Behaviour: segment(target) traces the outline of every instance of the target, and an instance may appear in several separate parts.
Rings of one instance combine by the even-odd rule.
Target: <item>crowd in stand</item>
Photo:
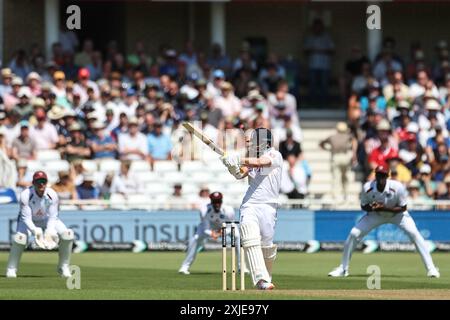
[[[450,199],[450,139],[449,135],[450,125],[450,78],[449,49],[446,41],[438,41],[435,52],[425,52],[418,43],[411,44],[411,57],[404,59],[395,52],[395,39],[387,38],[384,42],[383,50],[372,64],[356,47],[353,56],[346,65],[349,92],[348,109],[348,118],[352,134],[357,143],[357,148],[354,148],[353,163],[354,168],[362,172],[364,180],[370,177],[372,171],[377,165],[386,164],[390,166],[392,177],[404,183],[407,187],[413,199],[429,200],[434,199]]]
[[[152,166],[157,161],[173,159],[175,148],[180,141],[180,122],[199,120],[207,134],[223,147],[236,144],[221,136],[224,129],[232,130],[265,127],[271,128],[276,142],[286,161],[283,192],[291,198],[304,198],[312,172],[303,157],[301,147],[302,135],[297,110],[298,85],[295,81],[297,69],[289,67],[285,60],[280,61],[275,54],[269,54],[265,61],[257,61],[252,57],[248,44],[243,45],[238,57],[233,60],[216,44],[209,55],[196,50],[190,41],[180,52],[169,46],[161,46],[158,56],[149,56],[142,41],[137,43],[134,52],[125,54],[113,40],[104,51],[98,50],[92,40],[86,39],[79,50],[77,37],[72,32],[61,32],[60,42],[53,44],[52,56],[46,61],[38,45],[33,45],[29,52],[18,50],[11,61],[1,68],[0,99],[0,166],[7,166],[7,158],[14,164],[18,175],[16,187],[26,187],[26,160],[36,159],[37,151],[58,149],[62,158],[71,163],[71,172],[60,172],[59,181],[55,188],[64,190],[66,199],[107,197],[111,192],[124,193],[126,189],[139,190],[131,178],[125,178],[132,160],[145,160]],[[343,87],[348,97],[348,126],[353,139],[351,165],[354,171],[362,173],[361,182],[368,180],[377,164],[389,164],[393,177],[406,184],[413,199],[449,199],[450,189],[449,131],[450,127],[450,69],[447,41],[437,43],[434,62],[430,63],[419,43],[411,45],[411,59],[404,59],[395,53],[395,40],[388,38],[384,42],[382,51],[373,63],[363,56],[357,47],[353,48],[351,59],[346,63]],[[119,176],[108,176],[102,186],[96,186],[90,174],[81,175],[80,162],[86,159],[112,159],[123,160]],[[319,22],[304,45],[310,56],[310,66],[326,60],[329,67],[334,45]],[[313,78],[324,73],[318,70]]]
[[[223,53],[219,45],[214,45],[209,56],[195,50],[190,41],[180,53],[170,46],[162,46],[158,56],[152,58],[145,49],[144,43],[138,41],[134,52],[127,54],[119,51],[117,43],[112,41],[104,52],[98,50],[92,40],[86,38],[79,51],[77,37],[72,32],[62,32],[60,42],[53,44],[52,56],[46,62],[39,46],[34,45],[29,52],[18,50],[11,61],[2,66],[0,88],[0,150],[3,160],[10,159],[17,169],[16,187],[20,189],[31,184],[26,170],[27,160],[34,160],[41,150],[58,150],[62,158],[71,164],[71,171],[59,172],[59,180],[55,187],[65,199],[81,199],[105,197],[112,193],[140,192],[139,187],[126,175],[132,160],[148,161],[152,168],[155,162],[174,159],[174,149],[180,141],[180,122],[185,121],[199,121],[209,136],[223,147],[233,146],[236,141],[228,141],[229,136],[222,136],[223,129],[242,130],[259,127],[270,127],[278,144],[284,141],[285,158],[293,157],[293,166],[304,167],[298,143],[302,137],[297,111],[297,98],[290,93],[290,84],[287,80],[288,72],[273,53],[263,63],[257,63],[250,54],[248,45],[244,44],[239,56],[233,60]],[[96,185],[91,174],[82,175],[80,165],[86,159],[96,160],[117,159],[122,161],[120,173],[106,178],[102,185]],[[288,186],[285,192],[290,193],[295,186]],[[174,195],[180,187],[174,186]]]

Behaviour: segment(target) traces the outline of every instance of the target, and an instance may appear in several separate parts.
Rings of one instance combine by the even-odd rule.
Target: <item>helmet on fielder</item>
[[[223,196],[221,192],[220,192],[217,191],[210,194],[211,205],[212,205],[215,211],[215,212],[219,212],[222,204],[223,198]]]
[[[46,186],[48,181],[48,178],[45,172],[41,171],[36,171],[33,175],[33,180],[32,182],[34,187],[36,191],[39,196],[42,196],[45,191]]]
[[[252,131],[252,132],[250,136],[248,149],[249,149],[250,156],[254,156],[259,157],[263,152],[271,147],[272,147],[273,142],[272,138],[272,134],[270,130],[266,128],[257,128]]]

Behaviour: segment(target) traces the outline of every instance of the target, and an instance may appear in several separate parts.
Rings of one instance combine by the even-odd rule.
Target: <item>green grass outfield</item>
[[[274,280],[277,289],[269,292],[257,291],[251,288],[249,275],[245,278],[248,290],[244,292],[221,292],[221,252],[201,252],[191,270],[191,276],[179,275],[177,271],[184,256],[183,252],[148,252],[139,254],[120,252],[73,254],[72,263],[81,267],[81,290],[67,290],[65,279],[59,278],[55,271],[58,253],[24,252],[18,279],[6,279],[4,274],[8,253],[0,252],[0,299],[450,299],[450,253],[433,253],[435,262],[441,271],[441,279],[428,279],[418,253],[378,253],[368,254],[354,253],[350,278],[327,278],[327,273],[339,263],[341,254],[337,252],[311,254],[291,252],[280,252],[275,263]],[[367,278],[366,270],[369,265],[378,265],[382,271],[381,290],[368,290],[366,286]],[[239,286],[239,275],[236,282]]]

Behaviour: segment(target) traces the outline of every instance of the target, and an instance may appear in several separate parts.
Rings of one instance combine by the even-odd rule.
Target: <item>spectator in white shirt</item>
[[[35,109],[35,116],[37,121],[37,125],[30,131],[30,136],[35,140],[36,144],[36,150],[45,150],[54,149],[59,140],[58,134],[56,129],[54,125],[47,120],[46,116],[45,109],[40,107]]]
[[[291,154],[287,158],[287,162],[283,166],[281,189],[282,193],[286,194],[289,199],[304,199],[307,192],[307,186],[308,178],[305,171],[295,155]]]
[[[430,80],[428,74],[424,71],[419,71],[417,74],[416,82],[410,85],[409,94],[411,99],[415,99],[425,94],[426,92],[436,98],[439,98],[439,92],[437,88],[432,82],[430,84]]]
[[[221,109],[224,117],[231,116],[238,117],[241,111],[242,107],[241,102],[234,94],[233,90],[233,86],[228,82],[224,82],[221,86],[221,92],[222,92],[221,96],[217,97],[214,102],[217,108]]]
[[[128,133],[119,134],[118,141],[118,146],[121,159],[130,160],[147,160],[149,155],[148,148],[148,144],[147,139],[145,135],[139,132],[138,124],[138,120],[135,116],[129,120],[128,125]]]
[[[121,194],[125,196],[132,194],[138,194],[142,192],[141,185],[138,178],[133,174],[129,172],[131,164],[131,161],[121,161],[120,172],[114,176],[112,182],[110,191],[112,194],[117,193]]]

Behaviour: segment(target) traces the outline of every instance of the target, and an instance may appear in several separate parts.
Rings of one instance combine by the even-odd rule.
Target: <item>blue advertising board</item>
[[[199,213],[195,211],[141,211],[137,210],[123,211],[108,210],[98,211],[62,211],[59,216],[67,226],[73,229],[78,240],[89,242],[131,242],[135,240],[141,240],[147,242],[183,242],[193,235],[199,222]],[[275,242],[304,242],[309,240],[328,241],[344,241],[352,227],[364,214],[360,211],[319,211],[297,210],[278,210],[275,237]],[[411,213],[422,235],[427,239],[437,241],[450,241],[450,212],[444,211],[421,211]],[[9,242],[11,236],[15,230],[18,208],[18,204],[0,205],[0,242]],[[408,241],[406,235],[394,225],[382,225],[367,235],[365,239],[381,241]]]

